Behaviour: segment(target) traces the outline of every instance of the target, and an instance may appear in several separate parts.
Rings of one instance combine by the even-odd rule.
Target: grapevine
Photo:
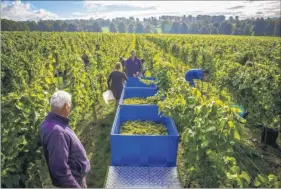
[[[229,98],[229,91],[224,89],[217,90],[215,85],[207,86],[203,85],[204,89],[213,90],[206,96],[202,95],[201,91],[197,89],[190,89],[186,84],[183,77],[184,73],[191,68],[186,64],[193,66],[199,62],[209,62],[205,68],[212,69],[216,73],[229,73],[215,70],[213,66],[216,63],[208,56],[204,55],[204,57],[198,56],[197,45],[194,45],[191,52],[197,56],[184,56],[185,62],[183,62],[174,56],[181,56],[181,48],[175,45],[176,44],[180,45],[182,43],[174,43],[169,49],[168,44],[172,42],[169,38],[177,40],[184,40],[179,37],[167,36],[166,38],[148,35],[147,39],[141,38],[145,50],[149,46],[159,51],[163,50],[163,54],[159,53],[155,54],[153,63],[154,67],[151,71],[156,78],[156,83],[160,90],[157,94],[164,94],[165,99],[158,102],[160,109],[165,115],[173,117],[181,134],[181,146],[184,159],[179,156],[179,164],[183,167],[179,167],[182,182],[184,187],[245,187],[254,186],[255,179],[252,177],[259,177],[248,172],[247,168],[244,168],[236,154],[234,147],[239,145],[241,141],[241,123],[245,123],[245,120],[237,119],[237,109],[231,108],[234,98]],[[280,174],[278,178],[271,175],[270,178],[277,179],[272,181],[272,185],[279,186]],[[215,81],[215,76],[211,75],[210,79]],[[192,40],[201,39],[196,35]],[[226,78],[231,80],[231,77],[226,76]],[[171,62],[174,66],[168,66]],[[262,178],[268,177],[265,174]],[[263,178],[263,183],[267,180]],[[183,51],[190,52],[188,49]],[[227,100],[225,102],[219,99]],[[200,82],[196,83],[201,86]],[[215,57],[218,59],[223,57]],[[226,67],[230,64],[225,64]],[[206,128],[201,127],[206,125]],[[219,140],[215,139],[218,136]]]
[[[9,32],[2,32],[1,39],[1,85],[2,94],[1,101],[2,112],[1,129],[1,187],[36,187],[40,188],[44,186],[48,169],[38,141],[38,133],[39,125],[49,111],[49,98],[57,90],[65,90],[72,94],[73,108],[71,115],[71,125],[79,137],[83,130],[78,124],[89,116],[96,120],[104,115],[98,115],[97,110],[100,104],[102,94],[107,88],[106,80],[120,56],[128,58],[131,50],[136,48],[138,57],[146,59],[144,65],[147,69],[145,77],[155,77],[156,80],[139,79],[146,85],[156,85],[159,90],[156,95],[146,98],[133,98],[124,100],[124,104],[149,104],[158,105],[160,112],[173,118],[180,134],[178,167],[181,180],[184,187],[280,187],[281,171],[279,153],[272,162],[272,156],[262,153],[260,149],[253,149],[253,145],[246,140],[252,137],[252,128],[261,123],[275,129],[280,128],[281,86],[281,51],[280,38],[268,37],[218,36],[186,35],[142,35],[81,33]],[[153,135],[168,135],[166,127],[158,123],[138,121],[130,121],[122,123],[120,134]],[[201,68],[210,70],[209,83],[196,81],[196,88],[191,89],[184,79],[185,72],[192,68]],[[251,112],[246,120],[237,118],[237,110],[231,108],[234,103],[241,105]],[[246,159],[241,159],[241,152],[236,150],[245,146]],[[251,161],[259,164],[261,172],[252,167]],[[252,61],[253,66],[248,66],[247,61]],[[251,130],[246,136],[245,129]]]

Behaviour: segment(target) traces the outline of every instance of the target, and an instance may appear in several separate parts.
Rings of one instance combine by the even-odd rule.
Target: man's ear
[[[67,103],[64,104],[62,109],[65,110],[67,109]]]

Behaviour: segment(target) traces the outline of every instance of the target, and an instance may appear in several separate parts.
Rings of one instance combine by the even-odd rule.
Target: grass
[[[157,32],[157,33],[161,34],[162,33],[162,29],[159,27],[156,28]]]
[[[102,27],[102,31],[105,33],[109,33],[110,31],[109,32],[109,27]]]
[[[104,104],[97,107],[98,117],[98,122],[94,124],[93,120],[89,119],[90,120],[80,124],[85,124],[85,128],[80,136],[80,139],[86,150],[91,165],[91,169],[87,177],[87,184],[89,188],[103,188],[105,180],[108,167],[110,164],[110,133],[115,114],[115,108],[114,104],[106,105]]]
[[[242,162],[239,164],[244,164],[248,172],[253,176],[255,176],[262,173],[266,175],[270,174],[274,174],[280,178],[281,178],[281,152],[274,148],[270,146],[266,146],[260,143],[261,137],[261,129],[255,126],[251,126],[247,124],[241,129],[243,134],[238,149],[238,158]],[[280,147],[281,141],[281,136],[279,135],[277,142]],[[240,152],[242,148],[242,153]]]

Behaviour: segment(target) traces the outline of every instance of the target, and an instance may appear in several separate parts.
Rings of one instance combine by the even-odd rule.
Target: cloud
[[[76,12],[72,13],[72,16],[77,19],[102,18],[128,17],[131,16],[136,17],[140,16],[141,17],[145,15],[147,16],[158,15],[159,12],[164,12],[157,9],[157,5],[159,5],[159,2],[150,2],[130,1],[84,1],[83,6],[86,9],[85,12]]]
[[[32,20],[36,21],[41,20],[52,20],[60,18],[58,16],[58,15],[43,9],[34,9],[34,8],[31,4],[27,3],[23,3],[20,1],[16,1],[12,2],[1,2],[1,18],[14,20],[17,21],[21,21]]]
[[[233,6],[235,7],[226,8],[229,10],[234,10],[244,8],[246,6]]]
[[[155,6],[145,7],[140,7],[128,5],[109,5],[104,7],[99,11],[104,12],[108,12],[123,11],[141,11],[152,10],[156,10],[156,7]]]
[[[103,2],[95,1],[84,1],[84,9],[85,7],[88,11],[89,12],[97,11],[98,12],[109,12],[128,11],[141,11],[156,10],[157,8],[156,6],[152,6],[148,4],[142,4],[138,2],[131,2],[113,1],[101,1]]]
[[[5,1],[5,3],[1,2],[1,10],[2,18],[7,18],[17,20],[63,19],[72,19],[107,18],[111,19],[117,17],[128,17],[132,16],[141,19],[145,17],[167,15],[190,15],[194,16],[201,15],[219,15],[224,14],[226,17],[238,15],[241,19],[246,18],[254,18],[260,16],[255,13],[262,12],[264,17],[273,17],[280,16],[280,1],[202,1],[71,1],[65,3],[73,3],[77,7],[76,11],[71,11],[66,18],[62,18],[60,11],[53,13],[43,9],[37,9],[32,6],[32,1],[29,3]],[[65,7],[61,7],[62,11],[63,12],[67,11]],[[54,6],[56,6],[56,2],[54,0]]]
[[[260,12],[256,12],[256,14],[260,14],[259,15],[264,13],[262,12],[258,11]]]
[[[145,17],[167,15],[181,16],[182,15],[190,15],[194,16],[201,15],[225,15],[227,19],[230,16],[239,16],[241,19],[257,17],[256,12],[261,12],[266,13],[262,16],[274,17],[277,11],[280,11],[280,6],[276,5],[281,2],[275,1],[255,1],[251,2],[247,1],[172,1],[174,2],[168,1],[83,1],[83,5],[85,9],[84,13],[82,11],[71,14],[76,18],[84,19],[91,18],[101,18],[130,17],[138,17],[141,19]],[[275,12],[267,13],[264,9],[277,10]]]

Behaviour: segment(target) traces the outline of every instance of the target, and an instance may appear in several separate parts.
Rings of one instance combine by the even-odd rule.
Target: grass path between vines
[[[80,123],[85,125],[83,130],[79,137],[86,150],[89,159],[91,164],[91,169],[87,177],[87,182],[88,188],[100,188],[104,187],[105,178],[107,173],[108,166],[110,165],[110,133],[115,114],[115,108],[114,104],[104,105],[106,104],[102,104],[97,107],[98,122],[94,123],[93,119],[89,118],[85,119],[84,123],[82,122]]]

